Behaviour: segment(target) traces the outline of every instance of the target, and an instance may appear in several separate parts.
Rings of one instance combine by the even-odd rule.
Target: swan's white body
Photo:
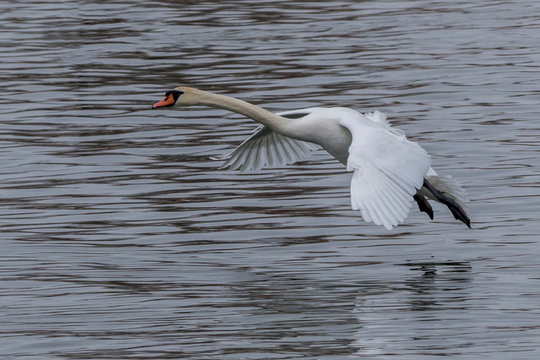
[[[187,105],[200,104],[223,108],[243,114],[263,124],[257,129],[255,133],[224,159],[223,167],[245,171],[259,169],[265,167],[278,167],[298,161],[317,148],[314,144],[319,145],[353,172],[351,184],[351,204],[353,209],[360,210],[364,220],[391,229],[407,217],[415,195],[424,198],[436,199],[434,195],[423,186],[424,179],[428,179],[465,210],[463,192],[459,185],[450,178],[440,178],[430,165],[430,155],[416,143],[409,141],[402,131],[392,128],[383,113],[377,112],[362,114],[349,108],[312,108],[290,111],[274,114],[256,106],[233,98],[184,87],[180,87],[176,90],[182,94],[178,102]],[[157,104],[153,107],[171,106],[170,101],[164,105]]]

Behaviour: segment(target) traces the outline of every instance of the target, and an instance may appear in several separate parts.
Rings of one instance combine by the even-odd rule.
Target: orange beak
[[[172,106],[175,104],[175,100],[172,94],[167,96],[164,99],[152,105],[152,109],[156,109],[156,108]]]

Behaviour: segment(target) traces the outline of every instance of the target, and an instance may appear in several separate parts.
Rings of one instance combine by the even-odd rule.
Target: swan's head
[[[196,105],[198,102],[198,98],[196,94],[196,89],[185,87],[178,87],[174,89],[167,91],[165,95],[164,99],[156,103],[151,107],[154,109],[164,107],[170,107],[176,104],[183,105]]]

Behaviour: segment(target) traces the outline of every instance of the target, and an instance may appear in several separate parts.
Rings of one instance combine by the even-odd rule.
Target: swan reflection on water
[[[456,342],[466,348],[470,340],[467,336],[471,328],[467,323],[468,313],[474,309],[470,309],[472,269],[469,262],[449,262],[412,262],[399,265],[410,269],[411,275],[402,282],[390,285],[385,290],[358,296],[354,312],[359,324],[354,345],[357,349],[356,354],[363,357],[380,356],[394,353],[403,348],[406,343],[412,354],[449,355],[456,347]],[[448,331],[457,334],[445,348],[440,346],[443,337],[447,337]],[[452,328],[442,332],[440,327],[443,322]]]

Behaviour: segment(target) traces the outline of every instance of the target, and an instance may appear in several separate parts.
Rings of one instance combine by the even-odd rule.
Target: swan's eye
[[[165,96],[167,97],[171,95],[172,95],[175,101],[177,101],[177,100],[183,93],[182,91],[174,90],[170,90],[166,92]]]

